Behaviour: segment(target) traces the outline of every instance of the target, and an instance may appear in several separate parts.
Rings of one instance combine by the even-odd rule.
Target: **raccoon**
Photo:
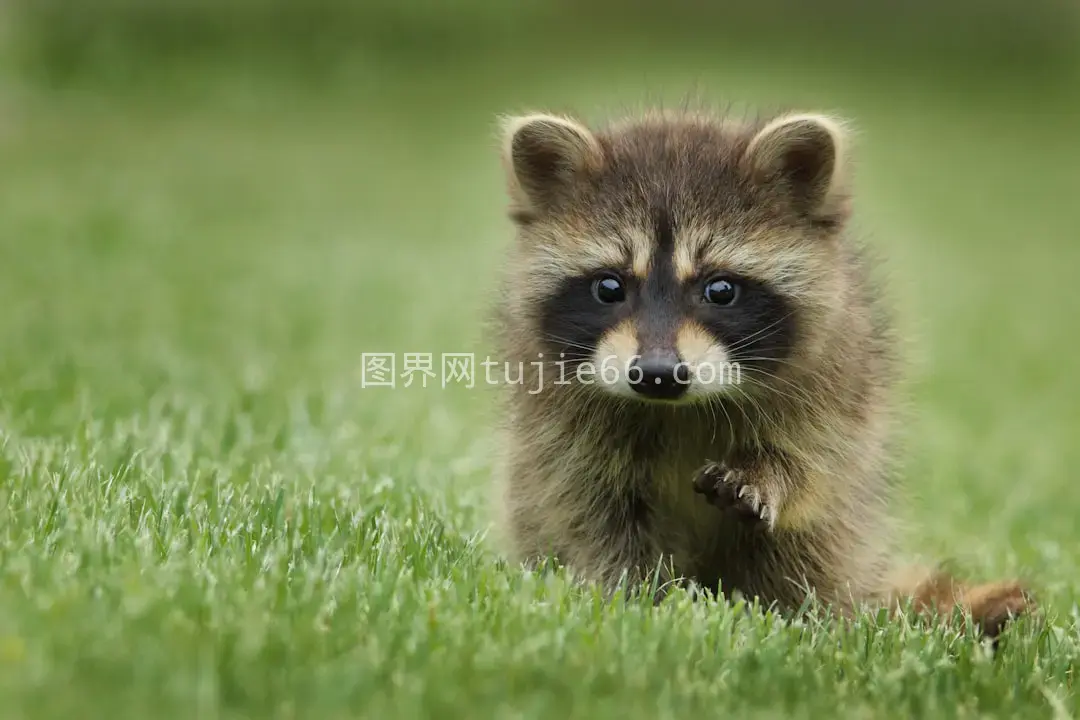
[[[872,265],[848,228],[851,211],[850,133],[841,119],[808,111],[751,118],[695,111],[653,111],[596,128],[570,116],[540,113],[504,118],[502,150],[515,240],[509,250],[494,318],[499,351],[521,375],[505,389],[505,453],[498,482],[502,529],[512,557],[529,564],[553,557],[576,574],[607,587],[658,579],[742,594],[779,608],[798,609],[811,594],[846,615],[866,604],[949,614],[959,606],[989,636],[1033,602],[1024,586],[1015,580],[968,587],[939,570],[912,571],[897,564],[890,437],[898,363],[894,333],[871,276]]]

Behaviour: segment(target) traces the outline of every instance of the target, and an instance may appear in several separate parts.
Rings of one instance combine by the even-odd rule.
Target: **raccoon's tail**
[[[1009,580],[970,585],[960,581],[950,572],[941,568],[911,566],[901,568],[892,574],[880,598],[895,612],[906,607],[917,614],[950,620],[959,608],[984,637],[996,638],[1010,619],[1031,612],[1035,607],[1034,598],[1024,584],[1016,580]]]

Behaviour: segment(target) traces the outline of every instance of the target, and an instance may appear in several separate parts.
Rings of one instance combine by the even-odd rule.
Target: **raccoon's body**
[[[902,594],[929,608],[964,601],[987,626],[1024,607],[1024,593],[1014,582],[965,590],[942,576],[897,581],[894,559],[888,451],[892,383],[898,372],[889,324],[859,248],[847,237],[849,201],[845,132],[839,122],[821,115],[793,114],[749,120],[685,113],[653,113],[597,131],[566,117],[530,114],[506,124],[504,153],[517,238],[507,264],[497,321],[503,361],[525,375],[506,392],[507,454],[500,482],[504,529],[514,555],[528,562],[553,555],[579,575],[601,582],[687,579],[793,609],[811,593],[845,611],[864,601],[886,602]]]

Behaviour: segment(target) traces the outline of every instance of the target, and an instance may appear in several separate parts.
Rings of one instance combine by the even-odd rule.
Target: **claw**
[[[741,515],[766,524],[770,530],[775,526],[777,515],[775,508],[769,503],[763,500],[761,489],[739,481],[743,476],[742,472],[717,463],[710,463],[700,470],[694,481],[694,491],[703,494],[710,503],[721,509],[738,511]]]

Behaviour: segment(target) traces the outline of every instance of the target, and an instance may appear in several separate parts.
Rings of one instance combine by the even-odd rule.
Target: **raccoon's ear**
[[[595,136],[585,127],[567,118],[542,114],[506,118],[503,123],[503,158],[510,194],[518,212],[543,212],[556,206],[566,195],[576,180],[599,167],[602,161],[603,151]]]
[[[745,154],[745,159],[755,181],[778,189],[787,196],[797,211],[813,221],[825,222],[841,220],[845,210],[844,178],[846,171],[846,132],[838,120],[819,114],[791,114],[774,119],[758,132],[750,142]]]

